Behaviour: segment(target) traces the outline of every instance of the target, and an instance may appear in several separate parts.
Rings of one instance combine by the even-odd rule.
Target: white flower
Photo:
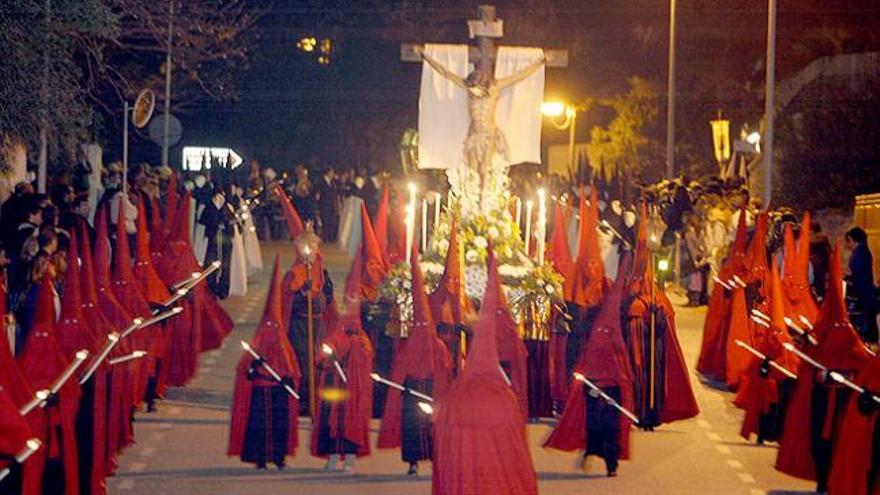
[[[488,234],[490,238],[497,239],[500,235],[498,228],[497,229],[494,225],[488,229]]]
[[[476,236],[473,240],[474,245],[478,248],[480,249],[484,249],[488,247],[488,242],[485,237],[481,236]]]
[[[465,257],[466,261],[471,262],[476,262],[478,258],[477,252],[473,250],[468,250],[466,253]]]
[[[545,285],[545,291],[549,294],[551,295],[555,293],[555,288],[552,284],[549,284]]]
[[[449,240],[445,238],[438,240],[438,246],[440,251],[443,252],[447,251],[449,247]]]

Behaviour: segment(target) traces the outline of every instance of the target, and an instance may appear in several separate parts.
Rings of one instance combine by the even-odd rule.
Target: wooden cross
[[[482,75],[488,80],[494,78],[494,65],[497,49],[494,40],[503,36],[503,20],[496,18],[496,7],[491,5],[480,5],[478,9],[478,19],[468,21],[468,25],[470,38],[477,40],[477,46],[469,46],[469,60],[474,63],[476,71]],[[568,66],[568,51],[557,49],[543,49],[547,60],[546,66],[551,67],[563,68]],[[401,44],[401,60],[405,62],[421,62],[422,58],[420,52],[416,50],[417,44]]]

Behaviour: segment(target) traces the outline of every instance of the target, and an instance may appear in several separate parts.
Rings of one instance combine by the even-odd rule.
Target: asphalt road
[[[240,355],[238,340],[250,337],[262,314],[272,257],[280,252],[283,266],[288,266],[293,256],[291,243],[264,245],[265,271],[252,279],[247,297],[223,302],[236,322],[235,330],[222,349],[203,355],[198,375],[187,387],[170,391],[157,413],[136,415],[136,443],[123,454],[118,475],[107,482],[111,494],[219,495],[328,494],[430,494],[430,467],[426,462],[417,478],[408,477],[398,451],[375,451],[371,456],[358,460],[356,475],[323,472],[323,460],[308,456],[309,420],[300,422],[300,449],[284,471],[259,471],[235,458],[226,457],[229,414],[235,366]],[[733,396],[700,383],[696,374],[691,375],[702,413],[695,419],[663,426],[653,433],[633,432],[633,460],[622,462],[617,479],[605,478],[602,460],[595,459],[587,476],[576,465],[577,455],[542,449],[540,445],[553,427],[549,422],[529,425],[528,436],[541,494],[627,493],[676,494],[766,494],[809,493],[813,484],[782,475],[772,468],[777,448],[744,442],[738,435],[742,414],[729,403]],[[679,337],[690,366],[696,361],[706,309],[678,308],[677,317]],[[326,252],[326,263],[340,291],[349,262],[341,252]]]

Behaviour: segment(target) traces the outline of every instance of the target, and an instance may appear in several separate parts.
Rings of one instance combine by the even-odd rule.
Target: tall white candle
[[[530,251],[531,233],[531,223],[533,200],[526,200],[526,212],[525,235],[525,247],[526,255],[529,255]]]
[[[406,259],[407,263],[411,263],[411,255],[414,239],[414,225],[415,219],[416,197],[417,188],[414,183],[411,182],[407,185],[410,193],[410,199],[407,208],[405,220],[406,224]]]
[[[537,191],[539,201],[538,210],[537,237],[537,257],[539,266],[543,265],[545,256],[546,226],[546,218],[547,214],[546,209],[546,194],[543,188]]]
[[[436,192],[434,198],[434,218],[433,227],[435,231],[438,227],[439,223],[441,207],[442,195],[438,192]]]
[[[422,253],[427,252],[427,217],[428,219],[427,212],[428,207],[426,198],[423,198],[422,203],[421,230],[421,249]]]
[[[517,227],[521,227],[522,204],[521,198],[516,196],[515,201],[515,220]]]

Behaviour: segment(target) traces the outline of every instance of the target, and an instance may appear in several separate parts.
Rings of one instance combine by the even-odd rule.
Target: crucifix
[[[423,60],[442,76],[468,93],[468,112],[470,119],[469,127],[463,150],[463,158],[469,168],[478,172],[480,179],[480,186],[483,191],[487,175],[492,166],[492,160],[496,152],[505,155],[507,143],[495,124],[495,110],[501,91],[527,78],[543,65],[551,67],[566,67],[568,63],[568,51],[544,49],[544,57],[517,73],[502,79],[495,78],[495,63],[497,52],[494,40],[503,36],[503,21],[496,18],[494,6],[483,5],[478,7],[478,19],[468,21],[469,37],[477,39],[477,47],[469,46],[469,60],[473,60],[475,68],[467,77],[462,78],[425,54],[423,45],[405,44],[401,46],[401,60],[408,62],[418,62]]]

